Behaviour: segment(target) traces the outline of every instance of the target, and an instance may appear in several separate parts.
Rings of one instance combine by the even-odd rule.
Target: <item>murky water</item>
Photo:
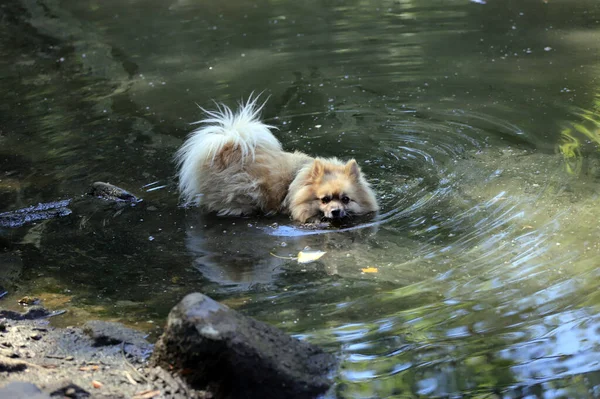
[[[381,1],[273,2],[263,1],[7,0],[0,7],[0,119],[0,212],[67,198],[79,199],[93,181],[108,181],[142,196],[143,203],[131,208],[80,200],[69,216],[16,229],[0,229],[0,278],[11,293],[3,304],[14,303],[20,295],[39,295],[47,305],[72,310],[57,323],[69,324],[90,317],[104,317],[151,328],[162,323],[172,305],[188,292],[199,291],[339,354],[343,362],[331,397],[358,398],[435,396],[600,397],[600,297],[597,292],[600,255],[600,151],[600,4],[595,0]],[[196,120],[202,117],[196,105],[210,107],[213,99],[231,105],[257,90],[271,96],[263,116],[276,127],[285,148],[326,156],[355,157],[372,180],[383,207],[379,219],[340,230],[312,231],[298,228],[285,218],[222,219],[178,207],[172,156]],[[303,266],[288,258],[307,246],[328,252],[319,262]]]

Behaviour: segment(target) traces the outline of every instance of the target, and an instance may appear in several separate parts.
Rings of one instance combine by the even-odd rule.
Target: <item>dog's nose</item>
[[[332,212],[331,212],[333,217],[335,218],[339,218],[341,215],[341,210],[337,209],[336,210],[332,210]]]

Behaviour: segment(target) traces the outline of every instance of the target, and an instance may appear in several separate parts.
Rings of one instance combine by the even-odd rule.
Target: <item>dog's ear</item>
[[[311,168],[310,174],[309,175],[311,180],[314,181],[318,181],[322,178],[325,173],[325,166],[321,160],[315,159]]]
[[[356,161],[357,160],[352,159],[346,163],[344,170],[347,176],[356,180],[360,177],[360,169]]]

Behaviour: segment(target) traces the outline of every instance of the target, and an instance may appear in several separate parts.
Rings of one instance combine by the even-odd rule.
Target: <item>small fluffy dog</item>
[[[354,158],[345,163],[335,158],[313,158],[298,151],[291,153],[283,151],[280,143],[271,132],[272,127],[260,121],[258,115],[264,105],[257,107],[257,98],[251,98],[245,103],[241,103],[238,111],[234,113],[226,105],[217,105],[217,111],[206,111],[207,118],[198,122],[204,125],[193,131],[176,155],[179,171],[179,189],[184,200],[188,203],[202,204],[208,211],[215,211],[220,215],[248,215],[258,211],[268,214],[280,212],[290,214],[293,220],[303,223],[320,221],[324,219],[338,219],[378,211],[378,205],[374,194]]]

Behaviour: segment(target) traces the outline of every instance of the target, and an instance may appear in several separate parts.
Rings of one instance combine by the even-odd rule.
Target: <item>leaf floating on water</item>
[[[312,250],[308,250],[304,250],[299,252],[297,257],[285,257],[279,256],[271,252],[270,255],[279,259],[290,260],[297,260],[299,264],[304,264],[313,262],[321,258],[326,252],[322,251]]]
[[[360,270],[364,273],[376,273],[378,272],[378,268],[373,267],[369,267],[367,268],[363,268]]]
[[[306,251],[299,251],[297,259],[298,263],[303,264],[312,262],[317,260],[321,258],[322,256],[326,254],[326,252],[322,251],[316,251],[312,250],[308,251],[304,250]]]

